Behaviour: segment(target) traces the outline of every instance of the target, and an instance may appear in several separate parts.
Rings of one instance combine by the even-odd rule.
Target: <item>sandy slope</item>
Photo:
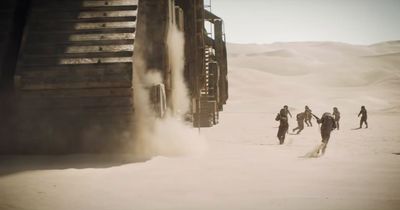
[[[139,160],[129,156],[94,156],[86,155],[59,157],[2,157],[0,164],[0,209],[174,209],[353,209],[400,209],[400,154],[400,126],[400,43],[394,42],[366,46],[354,46],[341,43],[280,43],[268,45],[229,45],[229,60],[230,100],[221,117],[221,123],[214,128],[201,130],[208,143],[207,153],[186,157],[155,157],[150,160]],[[300,158],[320,142],[318,126],[307,128],[299,135],[289,135],[284,146],[277,145],[275,115],[284,104],[288,104],[293,115],[303,110],[305,103],[318,115],[337,106],[342,113],[341,130],[333,132],[326,156],[316,159]],[[359,125],[357,115],[361,105],[365,105],[369,112],[369,129],[351,130]],[[296,122],[293,117],[290,122],[292,129]]]

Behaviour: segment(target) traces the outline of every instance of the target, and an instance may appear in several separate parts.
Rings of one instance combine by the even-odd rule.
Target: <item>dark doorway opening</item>
[[[0,34],[0,43],[1,47],[0,52],[0,89],[13,89],[13,80],[15,73],[18,59],[18,55],[20,47],[22,42],[24,29],[26,24],[27,18],[29,12],[30,0],[6,0],[1,2],[3,8],[0,9],[0,18],[1,16],[0,25],[2,27],[2,31]]]

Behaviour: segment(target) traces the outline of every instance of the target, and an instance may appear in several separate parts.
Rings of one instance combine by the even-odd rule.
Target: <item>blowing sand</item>
[[[142,159],[129,155],[110,156],[76,155],[53,157],[36,156],[22,157],[0,157],[0,209],[28,209],[32,210],[61,209],[116,209],[120,210],[195,209],[272,209],[277,210],[297,209],[315,210],[324,209],[379,210],[400,209],[400,42],[390,42],[367,46],[357,46],[340,43],[311,43],[279,43],[267,45],[242,45],[232,44],[228,46],[230,98],[220,118],[220,124],[210,129],[201,129],[201,136],[207,140],[207,149],[194,155],[178,156],[156,156],[150,159]],[[313,120],[314,127],[306,127],[300,135],[288,135],[284,145],[279,145],[276,136],[278,123],[274,121],[275,115],[286,103],[294,117],[290,119],[290,130],[296,126],[295,116],[307,105],[319,116],[324,112],[332,112],[332,107],[337,106],[342,115],[340,130],[332,133],[325,156],[318,158],[301,158],[321,141],[318,127]],[[369,114],[369,129],[355,130],[360,123],[357,116],[361,105],[365,105]],[[197,141],[191,134],[187,141]],[[178,131],[181,126],[172,126]]]

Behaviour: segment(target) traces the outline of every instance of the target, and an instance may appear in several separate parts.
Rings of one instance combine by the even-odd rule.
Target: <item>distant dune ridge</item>
[[[296,42],[265,44],[228,44],[228,56],[231,74],[235,75],[237,70],[249,74],[257,74],[256,78],[262,80],[263,87],[251,88],[256,95],[261,91],[264,97],[270,97],[282,103],[307,104],[316,103],[325,103],[340,106],[356,106],[364,104],[377,111],[392,110],[397,110],[400,103],[400,41],[389,41],[366,46],[332,42]],[[233,75],[232,80],[241,80],[246,78],[236,78]],[[251,89],[246,95],[252,95]],[[241,81],[231,81],[235,83]]]

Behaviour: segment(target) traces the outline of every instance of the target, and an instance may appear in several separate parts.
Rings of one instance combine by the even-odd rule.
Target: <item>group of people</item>
[[[315,118],[318,124],[321,124],[320,131],[321,129],[322,145],[321,150],[322,154],[325,152],[326,146],[329,140],[330,136],[332,130],[339,129],[340,113],[337,107],[334,107],[332,114],[326,111],[320,118],[313,114],[311,109],[307,106],[305,106],[305,110],[302,112],[297,114],[296,118],[298,126],[292,130],[293,132],[297,131],[296,135],[300,133],[304,128],[304,122],[308,127],[313,126],[311,121],[313,116]],[[287,105],[285,105],[276,116],[275,120],[280,122],[280,123],[277,135],[280,144],[284,143],[287,132],[288,134],[289,125],[288,120],[288,116],[293,117],[289,110]],[[364,123],[368,129],[367,116],[367,111],[365,107],[366,106],[362,106],[358,116],[359,118],[361,115],[360,124],[361,129]]]
[[[294,131],[298,130],[297,133],[298,135],[304,128],[304,123],[306,123],[307,127],[312,127],[312,123],[311,121],[312,117],[312,113],[311,109],[307,106],[305,106],[305,111],[297,114],[296,117],[296,121],[297,119],[298,126],[291,131],[296,132]],[[287,107],[286,104],[285,107]]]

